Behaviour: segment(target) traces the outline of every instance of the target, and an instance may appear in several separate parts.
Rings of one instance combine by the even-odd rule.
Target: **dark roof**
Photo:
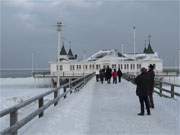
[[[71,48],[70,48],[68,52],[68,56],[73,57],[73,54]]]
[[[147,48],[145,47],[143,52],[146,53],[147,52]]]
[[[60,55],[67,55],[67,53],[65,49],[64,45],[63,45],[60,52]]]
[[[154,52],[151,46],[150,41],[148,47],[146,50],[146,54],[153,54]]]

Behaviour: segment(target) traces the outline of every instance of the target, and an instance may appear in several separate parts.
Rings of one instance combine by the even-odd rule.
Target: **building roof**
[[[145,53],[148,54],[153,54],[154,52],[152,48],[150,43],[149,42],[148,48],[147,48]]]
[[[72,52],[71,47],[68,52],[68,56],[73,57],[74,57]]]
[[[64,45],[63,45],[60,52],[60,55],[67,55],[67,53],[65,49]]]

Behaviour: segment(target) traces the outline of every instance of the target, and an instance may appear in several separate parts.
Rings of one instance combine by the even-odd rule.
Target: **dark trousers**
[[[111,77],[108,77],[107,79],[107,83],[110,84],[111,82]]]
[[[148,95],[149,103],[150,107],[154,108],[153,93],[151,93]]]
[[[121,81],[121,76],[118,76],[118,79],[120,83]]]
[[[102,77],[100,77],[100,80],[103,85],[104,78]]]
[[[117,84],[117,78],[113,78],[113,84]]]
[[[144,103],[145,103],[147,111],[147,113],[151,114],[150,113],[150,108],[149,103],[148,96],[139,96],[139,100],[141,108],[141,113],[144,114]]]

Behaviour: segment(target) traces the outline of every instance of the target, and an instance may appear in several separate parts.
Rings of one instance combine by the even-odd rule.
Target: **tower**
[[[62,45],[63,47],[63,38],[62,31],[63,23],[61,22],[57,22],[56,27],[57,27],[58,37],[58,41],[57,54],[57,62],[61,61],[59,59],[60,52],[61,50],[60,49]]]
[[[133,26],[133,29],[134,41],[133,45],[134,44],[133,52],[135,56],[136,50],[136,42],[135,44],[136,40],[135,42],[136,38],[135,40],[136,36],[136,28],[137,27]]]

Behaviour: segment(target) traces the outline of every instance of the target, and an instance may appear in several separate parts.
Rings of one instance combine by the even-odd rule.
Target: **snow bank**
[[[30,87],[35,87],[33,86],[40,87],[50,87],[51,81],[52,80],[44,78],[36,79],[32,78],[34,77],[29,77],[25,78],[0,78],[0,86],[4,88],[13,87],[27,87],[25,88]]]

